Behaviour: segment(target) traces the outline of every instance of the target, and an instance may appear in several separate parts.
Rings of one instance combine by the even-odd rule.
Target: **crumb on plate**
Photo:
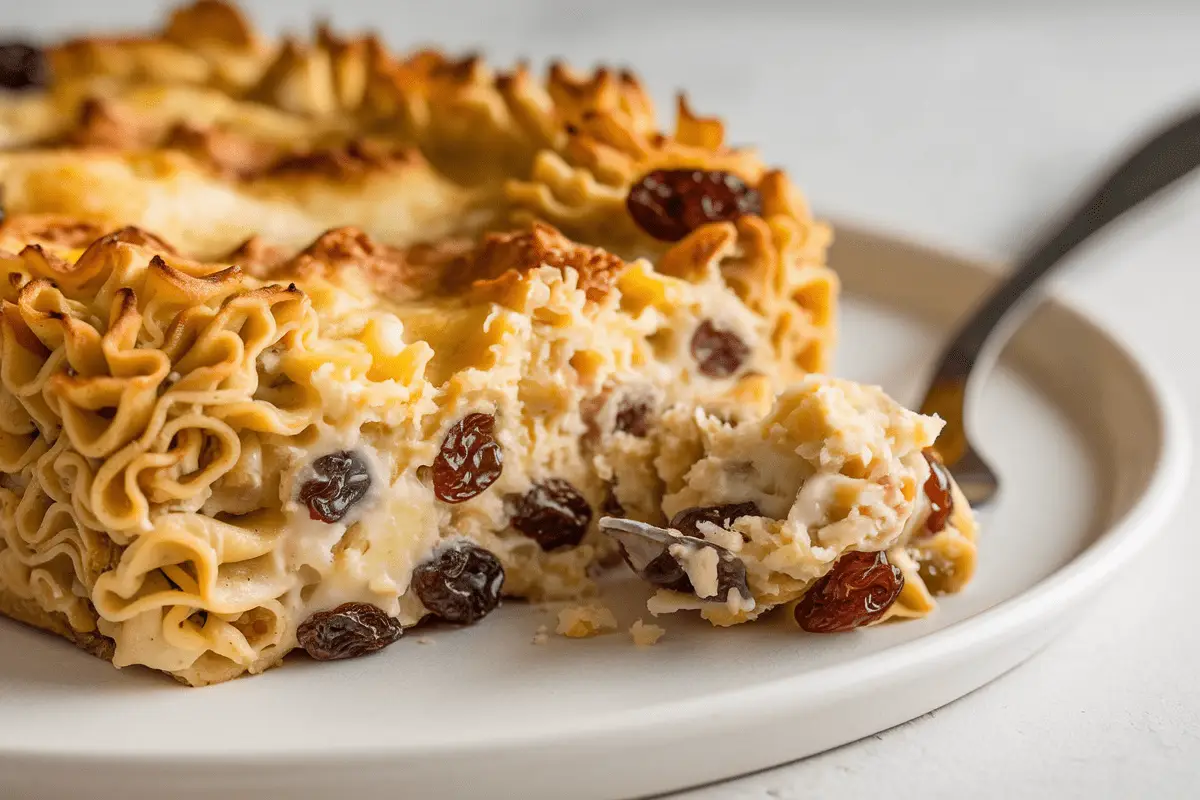
[[[614,615],[608,608],[598,605],[581,605],[565,608],[559,612],[556,633],[571,638],[584,638],[600,635],[617,629],[617,623]]]
[[[630,627],[629,632],[635,644],[640,647],[646,647],[654,645],[666,634],[666,630],[660,626],[649,624],[645,624],[640,618]]]

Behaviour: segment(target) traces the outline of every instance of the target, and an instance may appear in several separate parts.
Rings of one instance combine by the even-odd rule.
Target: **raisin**
[[[761,195],[737,176],[725,171],[691,169],[653,170],[632,185],[626,199],[626,207],[636,224],[651,237],[663,241],[678,241],[705,224],[734,220],[745,214],[761,214]]]
[[[498,606],[505,575],[502,565],[493,553],[466,541],[451,544],[439,550],[432,559],[416,567],[413,574],[412,583],[417,595],[429,611],[447,621],[460,624],[471,624],[483,618]]]
[[[615,423],[615,431],[629,434],[635,437],[643,438],[649,433],[650,425],[651,404],[645,399],[625,397],[621,402],[616,414]]]
[[[763,516],[760,510],[754,502],[744,502],[715,506],[690,508],[679,512],[670,520],[669,527],[689,536],[703,539],[703,535],[699,527],[702,522],[712,523],[718,527],[728,530],[738,518],[746,516]]]
[[[624,516],[625,510],[616,495],[615,484],[610,486],[601,505],[600,510],[604,515],[617,517]]]
[[[312,519],[332,523],[341,520],[352,506],[362,500],[370,489],[371,478],[365,462],[355,453],[348,451],[340,451],[317,458],[312,464],[313,477],[300,486],[299,500],[307,505]]]
[[[697,327],[691,339],[690,350],[698,364],[700,372],[712,378],[726,378],[736,373],[750,354],[750,348],[733,332],[719,328],[710,320],[704,320]]]
[[[46,85],[48,78],[46,60],[41,49],[26,43],[18,42],[0,42],[0,90],[20,90],[40,88]]]
[[[545,550],[550,550],[578,545],[586,533],[592,517],[592,509],[581,493],[567,481],[555,477],[535,485],[526,495],[517,501],[511,524],[518,531],[533,539]]]
[[[709,601],[725,603],[728,599],[730,592],[736,590],[744,600],[752,597],[748,586],[746,569],[743,561],[725,548],[702,540],[698,540],[688,537],[684,547],[697,549],[704,548],[716,551],[718,556],[716,567],[716,591],[714,595],[700,598]],[[698,595],[685,571],[681,567],[682,578],[674,582],[676,590]],[[668,551],[647,567],[648,579],[654,582],[656,570],[666,566],[662,558],[672,556]],[[670,573],[664,573],[663,577],[673,573],[673,569]]]
[[[330,610],[315,613],[299,626],[297,633],[299,643],[313,659],[324,661],[358,657],[383,649],[400,638],[404,630],[398,621],[386,615],[381,609],[367,603],[349,602]]]
[[[695,590],[685,570],[678,560],[670,553],[665,548],[661,553],[646,563],[641,570],[635,570],[643,579],[656,586],[674,591],[690,594],[694,594]],[[621,553],[627,564],[633,568],[633,561],[627,549],[621,544]]]
[[[638,576],[655,586],[698,596],[683,564],[678,557],[680,547],[685,553],[694,553],[705,547],[717,552],[716,579],[716,594],[700,599],[724,603],[735,589],[743,599],[751,597],[744,563],[735,554],[724,548],[696,537],[682,536],[676,532],[631,520],[606,518],[601,521],[601,529],[617,541],[623,558]]]
[[[501,476],[503,465],[503,451],[493,435],[495,419],[492,415],[477,412],[469,414],[454,424],[443,439],[439,454],[433,463],[433,477],[434,491],[437,498],[447,503],[461,503],[482,493]]]
[[[932,535],[942,531],[946,526],[954,506],[950,477],[944,465],[935,452],[927,449],[923,453],[930,466],[930,475],[924,485],[924,490],[930,502],[931,509],[926,521],[926,530]]]
[[[904,585],[904,578],[900,570],[889,562],[885,553],[881,552],[849,552],[840,557],[829,572],[813,584],[795,607],[794,614],[796,621],[803,630],[814,633],[827,633],[847,631],[878,620],[897,599]]]

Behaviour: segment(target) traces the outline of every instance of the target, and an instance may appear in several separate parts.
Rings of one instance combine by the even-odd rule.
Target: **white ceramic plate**
[[[298,660],[258,678],[192,691],[140,670],[118,671],[42,634],[0,621],[0,796],[79,796],[97,800],[175,797],[343,797],[349,800],[407,797],[601,798],[645,795],[721,779],[805,756],[896,725],[960,697],[1025,660],[1057,634],[1152,537],[1182,488],[1187,456],[1180,412],[1172,396],[1150,370],[1103,330],[1061,304],[1049,303],[1025,326],[977,398],[979,442],[1004,476],[1003,500],[985,516],[978,577],[926,620],[836,636],[806,636],[778,621],[720,631],[692,619],[667,619],[668,635],[656,648],[637,649],[623,633],[580,642],[554,637],[544,646],[531,645],[531,634],[553,613],[511,603],[477,629],[431,631],[423,645],[415,635],[376,657],[333,665]],[[847,287],[838,373],[882,384],[903,402],[916,402],[927,362],[960,314],[993,281],[988,271],[949,255],[842,227],[832,260]],[[645,593],[633,583],[622,583],[628,601],[613,606],[626,627],[637,616]]]

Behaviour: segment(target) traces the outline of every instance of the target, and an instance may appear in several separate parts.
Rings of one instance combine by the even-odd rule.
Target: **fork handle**
[[[1200,110],[1193,110],[1149,139],[1115,168],[1081,204],[1059,224],[1041,236],[1017,263],[1017,267],[968,319],[945,350],[930,386],[950,380],[964,382],[986,346],[1000,346],[1007,337],[993,338],[992,333],[1004,322],[1012,329],[1024,316],[1013,312],[1020,307],[1027,311],[1032,309],[1033,288],[1077,246],[1129,210],[1161,191],[1200,166]]]

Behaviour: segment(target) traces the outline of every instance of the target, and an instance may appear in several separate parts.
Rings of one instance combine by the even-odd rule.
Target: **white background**
[[[733,141],[758,143],[770,161],[786,166],[820,213],[863,221],[989,258],[1005,259],[1118,148],[1157,116],[1200,99],[1200,2],[1008,2],[1003,9],[980,2],[830,2],[824,5],[751,2],[572,3],[502,2],[262,2],[246,3],[264,27],[304,30],[314,10],[323,10],[342,30],[377,26],[394,46],[434,42],[454,50],[481,49],[498,63],[562,56],[581,66],[603,61],[635,66],[666,110],[675,88],[686,88],[697,111],[725,116]],[[1200,531],[1186,506],[1176,514],[1167,535],[1106,593],[1083,623],[1029,663],[981,690],[924,718],[806,761],[679,796],[694,800],[824,797],[1200,797],[1200,629]],[[1200,177],[1081,254],[1058,282],[1060,291],[1166,368],[1195,418],[1200,402],[1200,185]],[[143,0],[0,0],[0,26],[42,32],[137,25],[159,18],[160,4]],[[1200,492],[1200,479],[1193,475],[1185,505]]]

